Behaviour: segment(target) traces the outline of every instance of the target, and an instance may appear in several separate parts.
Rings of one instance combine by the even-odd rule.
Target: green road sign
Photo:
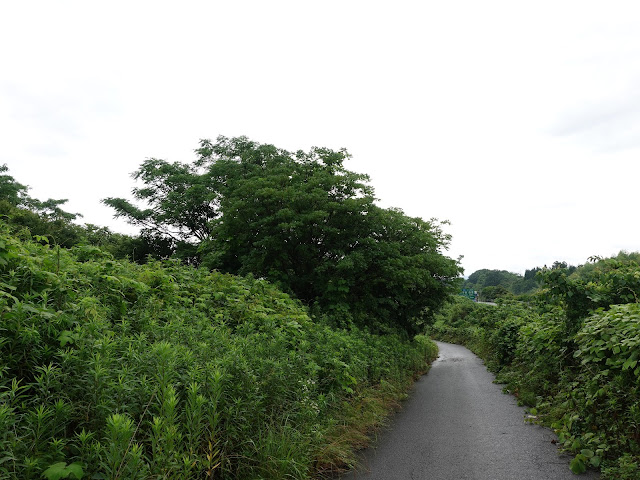
[[[470,299],[475,300],[477,299],[477,292],[473,289],[462,289],[461,294],[461,295]]]

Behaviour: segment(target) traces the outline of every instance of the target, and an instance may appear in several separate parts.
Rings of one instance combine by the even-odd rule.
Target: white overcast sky
[[[246,135],[253,140],[292,150],[314,147],[347,148],[353,157],[346,167],[370,175],[381,205],[399,207],[413,217],[450,219],[453,239],[448,255],[462,258],[466,276],[479,268],[504,269],[519,273],[560,259],[579,265],[593,255],[610,256],[621,250],[640,251],[640,2],[635,1],[476,1],[303,1],[57,1],[2,2],[0,15],[0,162],[38,198],[68,198],[67,210],[84,214],[83,221],[130,232],[99,200],[108,196],[128,196],[134,184],[129,175],[148,156],[189,163],[200,138]]]

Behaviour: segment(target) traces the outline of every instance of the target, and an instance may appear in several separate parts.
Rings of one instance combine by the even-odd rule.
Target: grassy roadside
[[[348,401],[344,402],[341,412],[334,423],[326,433],[325,442],[316,453],[316,473],[313,478],[324,478],[331,477],[344,472],[357,466],[359,451],[368,447],[380,429],[385,426],[393,414],[402,408],[402,403],[408,396],[416,380],[430,370],[430,364],[438,357],[438,349],[436,343],[424,336],[419,336],[415,339],[424,347],[425,363],[423,367],[411,373],[399,376],[389,380],[383,380],[379,384],[365,388]]]

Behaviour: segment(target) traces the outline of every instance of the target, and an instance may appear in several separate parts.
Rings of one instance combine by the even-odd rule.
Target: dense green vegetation
[[[144,186],[133,191],[133,197],[147,208],[139,207],[123,198],[104,199],[118,215],[143,228],[143,232],[172,242],[178,257],[229,273],[244,275],[248,273],[267,279],[309,306],[314,314],[340,327],[359,326],[378,332],[403,330],[411,334],[419,333],[451,293],[458,289],[461,270],[457,262],[443,255],[451,240],[439,221],[408,217],[398,209],[383,209],[377,206],[367,176],[348,171],[343,164],[349,157],[347,152],[318,148],[293,153],[246,139],[219,137],[216,144],[204,139],[197,150],[198,158],[190,164],[149,159],[133,174]]]
[[[509,297],[510,298],[534,293],[540,287],[535,275],[542,269],[538,267],[526,271],[524,276],[504,270],[498,270],[482,269],[474,272],[464,281],[463,288],[470,289],[477,291],[480,302],[481,301],[493,302],[499,298]]]
[[[474,272],[464,281],[463,288],[475,290],[478,294],[479,300],[491,302],[499,298],[532,293],[538,286],[535,279],[535,275],[538,269],[527,270],[524,276],[504,270],[498,270],[482,269]]]
[[[525,270],[525,274],[522,275],[504,270],[488,269],[482,269],[474,272],[463,282],[463,288],[477,292],[479,301],[492,302],[501,298],[517,298],[524,299],[528,296],[536,292],[540,287],[540,280],[537,274],[542,270],[548,268],[546,267],[536,267]],[[578,267],[569,265],[565,262],[556,261],[550,268],[555,270],[561,269],[569,274],[573,273]]]
[[[379,424],[438,353],[435,344],[425,336],[415,335],[456,287],[459,264],[441,254],[450,241],[435,220],[428,222],[376,207],[365,177],[342,168],[346,153],[317,149],[296,155],[241,139],[219,139],[217,146],[203,141],[200,160],[191,166],[148,160],[137,174],[146,187],[133,193],[153,206],[141,212],[123,200],[111,199],[145,225],[139,238],[117,234],[104,227],[77,224],[78,215],[62,211],[65,200],[38,201],[2,167],[0,174],[0,479],[79,478],[132,479],[141,478],[309,478],[354,464],[354,450],[366,444],[370,430]]]
[[[345,425],[354,411],[366,416],[400,395],[413,375],[424,370],[435,353],[434,344],[422,336],[409,342],[396,335],[376,336],[357,329],[342,332],[312,321],[299,303],[261,279],[242,278],[182,265],[174,260],[148,262],[145,266],[117,259],[94,246],[78,246],[69,250],[13,236],[4,222],[0,225],[0,479],[39,479],[47,468],[49,478],[73,478],[71,471],[82,472],[82,478],[307,478],[311,473],[349,459]]]
[[[435,338],[465,344],[484,358],[508,391],[514,393],[540,421],[554,428],[563,447],[576,454],[570,468],[578,474],[588,467],[601,468],[605,479],[639,479],[640,475],[640,309],[638,302],[640,279],[639,254],[622,253],[616,257],[608,259],[594,258],[584,266],[571,270],[559,264],[538,274],[542,285],[541,291],[528,302],[502,300],[497,307],[479,304],[459,297],[439,314],[430,332]]]
[[[461,286],[459,263],[443,255],[450,241],[437,220],[412,219],[399,210],[378,208],[367,177],[344,168],[347,152],[322,149],[293,153],[240,138],[219,138],[216,143],[202,141],[192,165],[147,159],[134,175],[143,185],[132,193],[144,208],[118,197],[104,200],[119,214],[143,229],[138,237],[117,234],[104,227],[76,224],[79,215],[63,211],[65,200],[37,200],[0,166],[0,479],[123,478],[311,478],[354,463],[353,448],[366,444],[368,431],[380,422],[437,353],[435,344],[424,335],[464,344],[476,351],[538,420],[555,428],[563,447],[575,454],[571,469],[601,468],[604,478],[635,479],[640,478],[640,266],[640,254],[622,253],[611,259],[594,258],[576,269],[558,261],[550,268],[527,270],[524,277],[504,271],[479,270],[464,285],[480,291],[482,300],[498,299],[499,307],[478,304],[451,294]]]

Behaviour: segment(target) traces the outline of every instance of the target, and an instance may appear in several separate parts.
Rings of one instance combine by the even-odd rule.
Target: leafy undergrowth
[[[264,281],[182,266],[172,260],[141,265],[116,260],[96,247],[82,246],[67,250],[13,237],[0,223],[0,479],[80,478],[125,479],[167,478],[304,479],[354,464],[353,448],[366,444],[366,436],[406,391],[413,376],[424,371],[436,352],[434,343],[420,335],[410,342],[394,335],[376,336],[360,330],[340,331],[310,320],[304,307]]]
[[[551,304],[544,296],[539,304],[504,302],[496,307],[475,304],[470,300],[458,298],[440,315],[430,332],[434,338],[466,345],[485,360],[488,367],[497,374],[497,382],[506,384],[505,390],[517,396],[521,404],[529,407],[533,418],[555,430],[561,446],[575,455],[570,467],[574,473],[581,473],[590,468],[601,469],[603,479],[640,480],[640,303],[612,305],[606,310],[597,306],[584,318],[567,316],[567,304]],[[615,282],[592,279],[587,288],[604,290]],[[639,284],[626,284],[631,291],[640,290]],[[604,280],[615,274],[605,271]],[[631,277],[640,279],[640,273]]]

